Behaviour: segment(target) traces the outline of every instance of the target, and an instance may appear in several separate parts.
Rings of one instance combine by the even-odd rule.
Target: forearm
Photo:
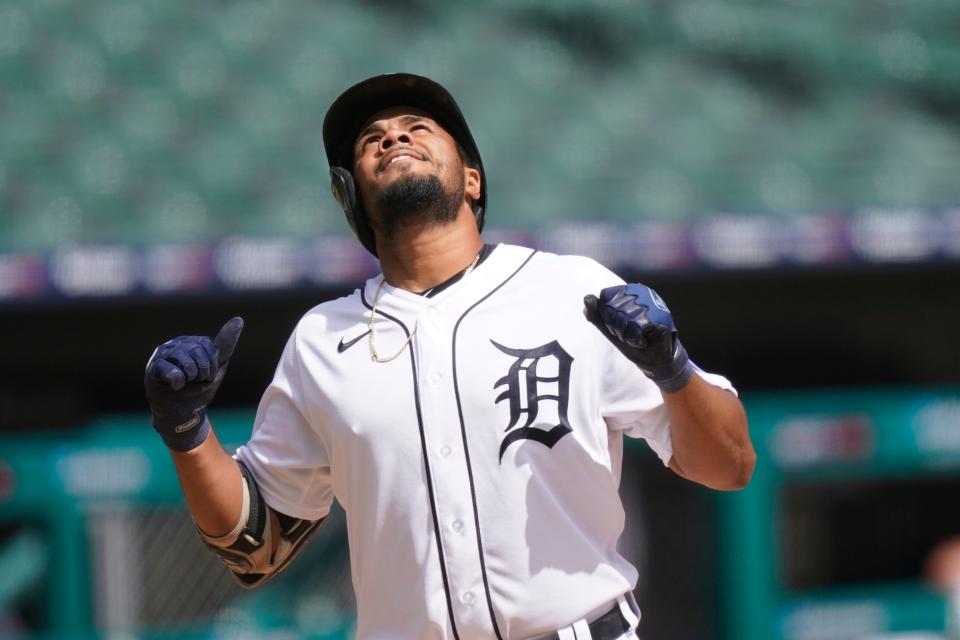
[[[210,434],[201,445],[187,452],[170,451],[172,456],[185,498],[194,520],[203,532],[212,537],[221,536],[233,530],[241,516],[243,497],[242,477],[237,463],[223,448],[212,428]]]
[[[745,412],[742,405],[734,394],[710,384],[695,374],[684,388],[676,392],[663,394],[671,424],[671,436],[673,448],[673,458],[670,466],[682,476],[711,488],[725,490],[741,489],[747,485],[754,469],[756,456],[750,441]]]
[[[586,316],[617,349],[659,387],[665,401],[670,422],[673,452],[670,467],[683,477],[716,489],[737,489],[745,487],[754,471],[755,455],[749,437],[744,409],[735,395],[708,383],[694,372],[694,367],[679,339],[675,323],[667,305],[655,291],[640,283],[604,288],[599,296],[587,295],[584,299]]]

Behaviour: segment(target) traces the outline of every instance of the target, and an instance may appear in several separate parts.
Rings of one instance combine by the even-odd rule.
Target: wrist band
[[[169,432],[160,431],[161,436],[168,448],[180,452],[185,452],[194,449],[204,442],[209,433],[210,423],[204,411],[200,412],[188,421]]]

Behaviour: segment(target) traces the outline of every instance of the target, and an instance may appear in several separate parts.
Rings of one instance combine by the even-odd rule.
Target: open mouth
[[[391,158],[387,164],[389,166],[395,163],[407,160],[411,160],[415,159],[414,156],[406,154],[402,154]]]
[[[380,164],[380,171],[384,171],[390,166],[399,162],[404,162],[414,160],[422,160],[423,158],[414,152],[406,151],[399,151],[387,156]]]

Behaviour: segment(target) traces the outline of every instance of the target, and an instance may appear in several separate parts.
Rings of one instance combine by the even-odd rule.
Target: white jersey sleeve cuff
[[[267,505],[275,511],[291,517],[306,520],[318,520],[324,518],[329,514],[332,501],[332,491],[329,500],[324,500],[322,505],[317,505],[311,500],[296,501],[280,495],[274,486],[270,473],[270,469],[245,445],[238,448],[233,457],[243,462],[257,481],[257,485]]]
[[[696,374],[700,376],[704,380],[714,386],[723,389],[732,393],[736,396],[739,396],[737,390],[727,378],[721,375],[704,371],[694,364]]]

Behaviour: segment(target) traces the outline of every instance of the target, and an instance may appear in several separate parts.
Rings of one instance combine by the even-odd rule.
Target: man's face
[[[412,108],[396,107],[381,111],[370,118],[361,129],[354,147],[354,175],[360,195],[375,229],[389,237],[399,228],[415,224],[441,224],[455,219],[463,202],[469,177],[471,198],[479,197],[479,173],[464,166],[453,138],[428,113]]]

